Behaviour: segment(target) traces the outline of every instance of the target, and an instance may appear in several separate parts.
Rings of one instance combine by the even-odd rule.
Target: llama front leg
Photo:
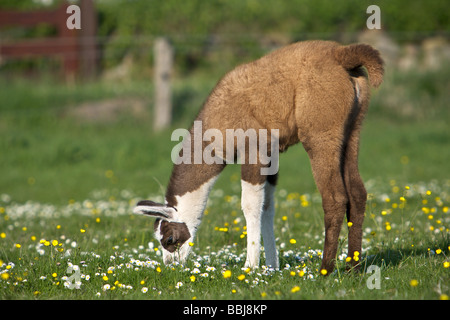
[[[274,230],[274,219],[275,211],[274,196],[276,179],[276,175],[274,176],[268,177],[267,181],[265,185],[265,198],[263,210],[262,221],[262,233],[264,245],[266,261],[266,265],[275,269],[279,268],[278,254],[276,248]]]
[[[259,266],[260,254],[261,224],[261,220],[264,202],[264,188],[265,182],[261,183],[253,184],[244,180],[241,181],[242,189],[241,204],[247,224],[247,257],[245,267],[255,268]]]

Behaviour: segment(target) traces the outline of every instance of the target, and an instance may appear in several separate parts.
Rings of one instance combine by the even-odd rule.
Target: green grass
[[[186,265],[164,266],[153,235],[153,219],[131,215],[133,205],[141,198],[161,199],[171,171],[170,151],[177,142],[169,141],[173,128],[189,126],[214,83],[201,77],[188,81],[178,80],[174,85],[175,121],[171,129],[158,133],[152,133],[151,118],[152,87],[144,82],[117,84],[102,82],[70,86],[45,81],[38,83],[27,81],[1,79],[0,150],[0,299],[359,299],[438,299],[450,296],[450,269],[443,264],[449,261],[450,193],[449,166],[448,93],[445,89],[446,68],[432,73],[388,76],[381,90],[375,93],[361,136],[360,170],[369,193],[364,230],[363,251],[359,257],[363,271],[357,275],[344,273],[347,226],[343,226],[337,271],[325,278],[318,271],[323,246],[323,213],[306,154],[300,145],[292,147],[280,158],[280,178],[276,196],[277,212],[275,223],[281,270],[273,271],[262,268],[248,273],[242,269],[245,261],[245,221],[240,209],[239,167],[232,165],[226,168],[213,189],[205,216],[194,244],[192,257]],[[111,122],[80,121],[67,116],[67,111],[83,103],[125,97],[138,98],[146,102],[149,111],[140,118],[123,115]],[[67,289],[65,285],[69,263],[79,266],[82,276],[80,289]],[[366,285],[371,274],[364,272],[371,264],[380,267],[381,289],[371,289]],[[402,105],[392,109],[391,101],[403,101],[411,113],[405,113]],[[397,91],[406,94],[398,100],[391,100]],[[225,279],[222,273],[231,270],[231,277]]]

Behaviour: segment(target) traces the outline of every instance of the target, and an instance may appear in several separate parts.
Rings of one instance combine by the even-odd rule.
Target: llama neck
[[[210,166],[203,164],[181,164],[175,166],[170,180],[166,194],[166,204],[176,208],[180,222],[185,222],[193,236],[200,223],[207,201],[209,193],[219,174],[207,174],[209,170],[205,170]]]

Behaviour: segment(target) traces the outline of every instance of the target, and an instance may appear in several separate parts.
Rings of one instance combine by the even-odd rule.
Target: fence
[[[83,13],[83,17],[81,20],[81,29],[69,29],[67,26],[67,20],[69,16],[67,9],[69,5],[66,1],[55,9],[46,10],[24,11],[4,10],[0,12],[0,28],[9,26],[30,27],[34,27],[43,23],[56,27],[57,35],[51,38],[35,39],[30,39],[0,43],[0,57],[7,59],[19,59],[27,57],[40,56],[55,56],[62,60],[62,65],[65,77],[69,80],[77,76],[88,77],[94,76],[97,70],[98,58],[98,53],[96,40],[97,18],[92,0],[81,0],[81,6]]]

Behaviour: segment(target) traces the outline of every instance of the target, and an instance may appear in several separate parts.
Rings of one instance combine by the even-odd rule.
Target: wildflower
[[[105,281],[108,281],[108,277],[106,275],[101,278]]]
[[[231,277],[232,272],[229,270],[227,270],[223,272],[223,277],[226,279]]]
[[[148,292],[148,288],[147,287],[143,287],[141,290],[143,294],[144,293]]]
[[[262,292],[261,294],[261,298],[262,296],[263,298],[267,296],[267,293],[266,292]]]
[[[414,279],[413,278],[410,282],[410,286],[413,287],[419,286],[417,285],[419,284],[418,280]]]
[[[80,229],[81,234],[82,233],[85,233],[87,231],[84,229]]]
[[[449,268],[450,266],[450,262],[446,261],[443,263],[444,268]]]
[[[291,293],[294,293],[299,291],[300,289],[300,287],[299,286],[295,286],[291,289]]]
[[[287,219],[287,216],[283,216],[282,219],[283,221],[287,221],[288,217]]]
[[[292,244],[296,244],[296,240],[294,239],[290,239],[290,243]]]
[[[57,273],[52,273],[52,277],[56,278],[57,277]]]
[[[232,292],[234,294],[237,292],[236,289],[232,289],[231,293]]]
[[[319,272],[321,272],[321,274],[325,276],[327,274],[327,270],[325,269],[323,269]]]
[[[157,272],[160,273],[162,272],[160,271],[162,271],[160,267],[158,266],[156,269]]]
[[[237,277],[239,281],[240,280],[241,281],[245,279],[245,275],[243,274],[242,274]]]
[[[437,249],[436,252],[436,254],[441,254],[442,250],[441,249]]]
[[[8,280],[10,276],[9,273],[3,273],[2,272],[1,277],[3,280]]]
[[[54,246],[57,246],[58,245],[58,241],[56,240],[52,240],[51,244]]]
[[[449,296],[445,294],[441,294],[439,298],[441,300],[449,300]]]
[[[0,238],[4,239],[5,237],[6,239],[6,235],[3,231],[1,234],[0,232]]]
[[[194,243],[193,242],[189,242],[189,246],[192,247],[194,246]]]
[[[21,245],[17,243],[18,244],[15,244],[16,249],[17,248],[21,248]]]
[[[176,286],[174,287],[178,289],[182,286],[183,286],[183,283],[181,282],[177,282]]]
[[[352,227],[353,223],[352,222],[348,222],[347,224],[349,228]]]
[[[193,274],[191,277],[190,275],[190,280],[191,282],[195,282],[196,278]]]
[[[110,290],[111,286],[109,284],[105,284],[102,288],[103,292],[104,291]]]

